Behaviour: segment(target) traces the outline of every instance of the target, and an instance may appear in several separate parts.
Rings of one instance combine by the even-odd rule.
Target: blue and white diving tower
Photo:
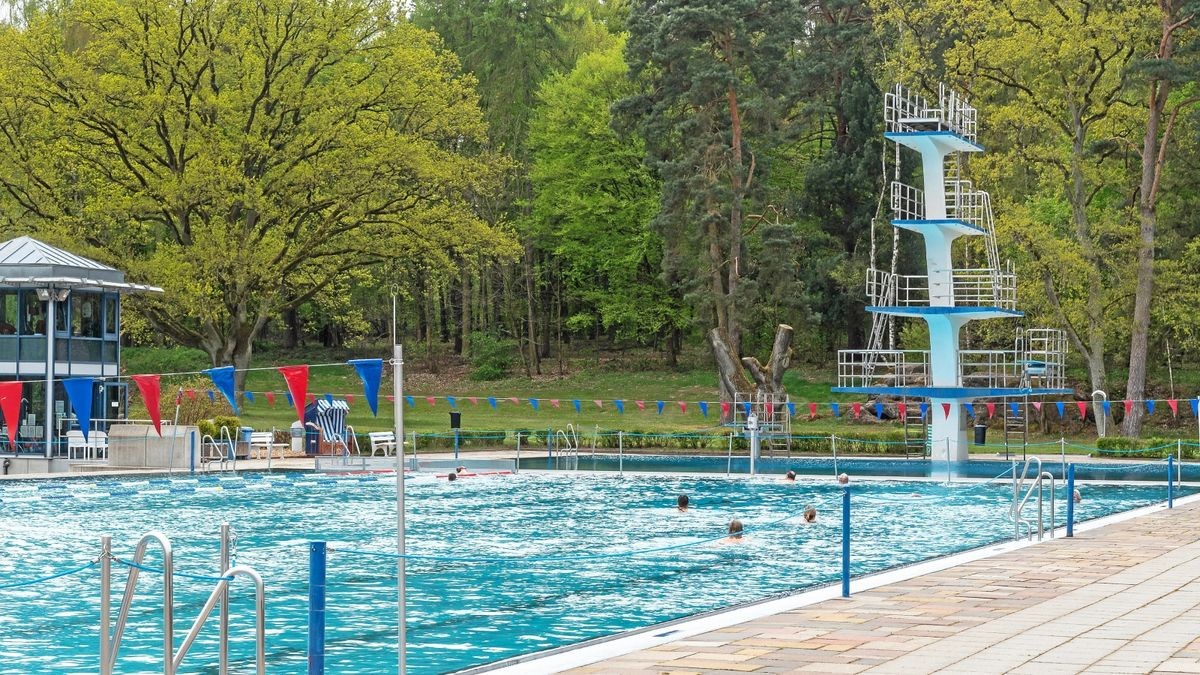
[[[989,196],[960,175],[963,154],[984,151],[977,141],[977,112],[966,100],[942,86],[935,104],[898,85],[885,95],[885,138],[920,155],[923,185],[919,188],[897,181],[891,182],[892,227],[922,236],[925,253],[925,274],[902,275],[870,268],[865,285],[874,322],[868,349],[839,351],[838,393],[859,393],[930,401],[928,446],[933,460],[963,462],[969,454],[963,404],[983,399],[1000,399],[1070,393],[1065,387],[1066,337],[1062,331],[1051,329],[1018,329],[1011,349],[961,350],[960,331],[971,320],[1021,318],[1024,314],[1016,309],[1015,275],[1010,264],[1001,264],[996,242]],[[929,328],[930,350],[885,349],[883,324],[896,317],[923,319]],[[961,237],[978,238],[955,247],[955,240]]]

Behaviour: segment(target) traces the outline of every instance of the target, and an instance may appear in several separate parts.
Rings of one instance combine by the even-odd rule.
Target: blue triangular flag
[[[748,415],[751,413],[751,403],[749,402],[744,402],[743,405],[745,414]]]
[[[490,396],[486,399],[491,407],[491,408],[496,409],[497,407],[497,400],[494,396]]]
[[[214,384],[230,404],[235,414],[239,414],[234,387],[234,374],[235,370],[233,366],[226,366],[222,367],[208,369],[203,372],[209,375]],[[213,393],[210,391],[206,392],[211,400],[214,400]]]
[[[333,401],[333,398],[332,394],[327,393],[323,396],[326,401],[326,402],[332,405]]]
[[[925,402],[919,403],[920,417],[924,418],[928,412],[929,404]]]
[[[1065,402],[1059,401],[1055,403],[1058,414],[1060,419],[1064,417],[1065,411]]]
[[[972,403],[965,403],[964,405],[966,409],[967,413],[972,419],[975,418],[975,411]]]
[[[581,413],[581,404],[580,400],[576,399],[572,401],[574,407],[577,413]]]
[[[795,416],[795,404],[789,401],[786,405],[790,416],[793,417]]]
[[[1014,417],[1019,417],[1019,405],[1015,402],[1010,402],[1010,409]]]
[[[1194,416],[1200,417],[1200,398],[1190,400],[1190,403]]]
[[[1108,400],[1104,400],[1102,404],[1103,409],[1106,416],[1111,414],[1110,403]]]
[[[378,404],[378,395],[380,386],[383,363],[383,359],[355,359],[348,361],[355,369],[363,383],[364,389],[364,394],[373,416],[377,416]]]
[[[294,402],[291,394],[290,391],[289,392],[285,392],[286,399],[289,406],[294,406]]]
[[[1145,401],[1148,414],[1153,415],[1155,408],[1155,401],[1151,400]]]
[[[707,418],[708,414],[708,403],[704,401],[698,402],[698,406],[702,413],[703,417]]]
[[[91,418],[94,378],[72,378],[61,381],[85,439],[88,439]]]
[[[211,390],[206,390],[205,392],[207,397],[209,398],[210,402],[215,402],[215,395],[213,391]]]
[[[834,402],[830,404],[834,417],[840,417],[839,403]]]
[[[535,398],[530,398],[529,401],[532,407],[535,411],[539,410],[539,400]]]
[[[253,403],[255,402],[255,397],[253,391],[245,391],[244,394],[245,397],[248,402]]]
[[[413,396],[409,395],[404,397],[406,402],[407,402],[410,407],[411,408],[415,407],[415,400]]]
[[[656,401],[657,411],[659,415],[661,415],[663,411],[665,405],[664,401],[658,400],[660,401]]]
[[[456,397],[447,396],[446,399],[451,409],[456,409]]]
[[[623,414],[624,410],[623,400],[619,400],[614,400],[614,405],[618,410],[619,414]]]
[[[882,419],[883,412],[884,408],[883,404],[880,402],[876,402],[874,407],[876,412],[877,418]]]

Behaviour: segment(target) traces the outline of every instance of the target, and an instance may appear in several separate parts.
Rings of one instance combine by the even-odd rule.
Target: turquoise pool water
[[[409,654],[412,673],[441,673],[833,581],[840,566],[840,489],[829,479],[783,481],[674,476],[557,475],[526,473],[447,482],[425,474],[407,482],[410,553],[495,558],[492,563],[415,560],[409,563]],[[206,575],[215,573],[218,524],[229,520],[239,536],[237,562],[255,567],[267,579],[268,664],[272,673],[304,672],[307,623],[307,541],[327,540],[334,549],[329,561],[327,672],[343,674],[395,672],[395,561],[356,554],[348,550],[389,551],[395,547],[394,477],[333,479],[297,473],[219,478],[122,481],[0,482],[0,585],[61,571],[96,558],[100,533],[113,534],[115,555],[129,558],[140,535],[155,528],[172,537],[177,571]],[[862,481],[853,483],[852,572],[861,574],[1011,538],[1013,529],[1005,516],[1011,497],[1011,484]],[[96,569],[25,588],[0,590],[0,673],[41,674],[95,673],[100,579]],[[121,673],[161,672],[161,583],[144,573],[118,663]],[[1076,518],[1088,519],[1166,499],[1164,485],[1086,487]],[[245,581],[234,584],[232,672],[252,673],[251,591]],[[180,641],[213,584],[176,577],[176,638]],[[193,648],[181,673],[215,673],[215,620]],[[718,536],[734,516],[744,521],[748,534],[741,544],[695,543]],[[817,524],[805,525],[796,517],[807,503],[819,509]],[[114,602],[119,598],[127,568],[114,565]],[[691,495],[692,510],[680,514],[673,505],[680,491]],[[655,554],[625,555],[635,550],[679,546]],[[518,559],[549,556],[572,560],[529,562]],[[161,559],[153,552],[144,563],[153,566]],[[1065,512],[1059,487],[1059,522]]]

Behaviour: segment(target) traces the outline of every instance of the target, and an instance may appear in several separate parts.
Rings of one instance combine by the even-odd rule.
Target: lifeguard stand
[[[981,399],[1001,399],[1069,393],[1065,386],[1066,339],[1062,332],[1052,329],[1019,330],[1012,350],[960,350],[960,329],[972,320],[1022,318],[1016,308],[1015,275],[1010,264],[1000,262],[989,195],[961,177],[962,154],[984,151],[977,141],[977,112],[962,97],[942,86],[934,103],[898,85],[885,95],[885,138],[920,155],[923,183],[921,189],[896,180],[890,184],[892,227],[922,236],[926,262],[924,274],[906,275],[873,269],[869,269],[865,286],[871,303],[866,309],[876,315],[868,349],[839,351],[837,392],[882,395],[905,399],[910,407],[928,399],[929,453],[934,461],[964,462],[969,454],[963,404]],[[883,317],[903,317],[924,320],[929,328],[930,350],[883,349]],[[953,244],[958,237],[982,237],[986,268],[956,263]]]

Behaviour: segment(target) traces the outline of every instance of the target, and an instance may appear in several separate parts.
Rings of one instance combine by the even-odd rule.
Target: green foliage
[[[122,367],[129,373],[157,373],[192,372],[201,370],[211,366],[208,356],[201,350],[184,347],[124,347],[121,352]]]
[[[471,378],[480,381],[492,381],[501,379],[507,376],[512,365],[517,347],[515,341],[502,339],[488,333],[477,332],[472,334],[470,358],[471,368]]]
[[[1133,438],[1117,436],[1109,436],[1096,439],[1097,453],[1102,456],[1114,456],[1140,458],[1163,458],[1175,454],[1177,447],[1176,439],[1155,437],[1143,438]],[[1196,457],[1198,449],[1192,445],[1183,447],[1185,457]]]
[[[207,435],[220,441],[222,433],[222,429],[225,428],[236,442],[239,438],[241,423],[238,417],[232,416],[219,415],[209,419],[203,419],[199,420],[195,423],[198,428],[201,435]]]

